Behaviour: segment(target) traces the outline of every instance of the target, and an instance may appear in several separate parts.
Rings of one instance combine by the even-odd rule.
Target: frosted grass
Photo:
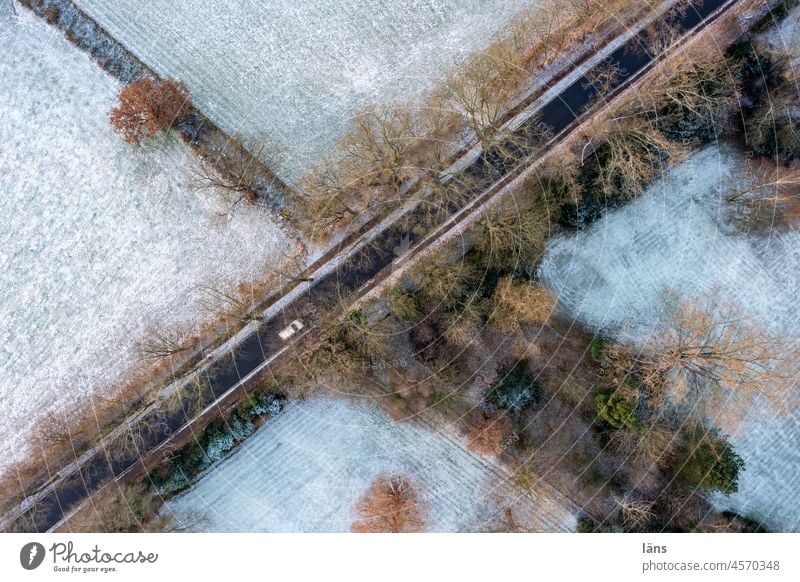
[[[106,119],[119,87],[88,56],[68,43],[59,32],[21,8],[19,20],[6,11],[0,17],[0,190],[0,414],[0,468],[23,456],[25,436],[41,414],[69,404],[108,385],[137,361],[135,346],[144,331],[153,325],[194,325],[202,315],[198,285],[223,286],[264,276],[289,245],[286,234],[266,213],[254,208],[241,209],[228,224],[215,218],[221,210],[214,192],[202,197],[185,189],[188,150],[174,139],[134,150],[112,131]]]

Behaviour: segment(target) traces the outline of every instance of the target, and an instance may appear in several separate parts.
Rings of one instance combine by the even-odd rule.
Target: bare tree
[[[643,366],[645,381],[652,385],[658,383],[647,378],[667,378],[672,388],[672,397],[680,401],[690,395],[717,404],[732,397],[749,404],[763,399],[780,409],[783,405],[788,389],[797,377],[797,348],[790,340],[769,332],[751,318],[746,317],[738,306],[724,303],[713,292],[706,300],[682,301],[673,306],[669,321],[662,331],[653,335],[643,353],[636,357]]]
[[[324,238],[334,229],[372,209],[375,205],[396,199],[400,194],[400,188],[408,179],[438,177],[445,164],[450,143],[448,136],[452,131],[453,113],[434,101],[426,107],[395,106],[369,107],[354,118],[351,130],[339,141],[335,155],[319,164],[304,178],[300,187],[303,197],[301,205],[302,218],[300,224],[313,231],[317,238]]]
[[[551,213],[554,209],[544,197],[535,193],[528,196],[524,207],[516,206],[501,208],[494,212],[486,213],[481,222],[481,228],[475,241],[474,248],[487,256],[486,263],[495,269],[503,271],[521,271],[534,268],[542,257],[547,240],[552,232]]]
[[[126,418],[120,423],[121,433],[105,444],[105,450],[109,458],[117,460],[124,459],[131,460],[140,459],[147,450],[151,440],[159,429],[155,417],[150,413],[138,419]]]
[[[358,180],[347,175],[346,169],[332,159],[327,159],[314,167],[302,181],[299,188],[301,196],[299,211],[301,215],[298,225],[308,231],[311,239],[322,240],[328,237],[331,232],[348,220],[352,221],[366,209],[362,199],[364,195],[359,189]]]
[[[461,116],[455,111],[450,108],[439,93],[434,93],[420,105],[413,108],[416,139],[406,147],[405,155],[407,172],[414,177],[426,175],[440,176],[450,161],[450,157],[455,151],[454,147],[458,132],[461,128]]]
[[[644,464],[646,468],[666,466],[672,458],[676,447],[680,441],[677,430],[662,424],[651,424],[636,430],[623,431],[619,430],[612,433],[609,440],[618,452],[632,461]]]
[[[318,372],[335,373],[345,375],[359,370],[363,371],[363,363],[368,363],[387,354],[388,325],[382,320],[372,322],[364,311],[352,310],[341,317],[341,309],[336,309],[327,320],[333,322],[320,335],[319,344],[313,349],[310,357],[305,361],[305,365],[315,377]],[[319,320],[326,321],[325,316]]]
[[[508,102],[514,94],[519,73],[515,63],[504,61],[502,56],[482,53],[478,53],[462,68],[454,73],[447,79],[443,94],[448,102],[462,114],[468,128],[473,132],[480,143],[487,148],[501,140],[503,132],[502,127]]]
[[[653,110],[659,111],[661,115],[668,115],[670,111],[682,111],[692,113],[696,119],[704,119],[721,127],[727,124],[728,117],[738,105],[739,87],[728,63],[719,52],[720,50],[712,41],[693,46],[692,50],[675,54],[662,65],[662,74],[649,77],[647,82],[638,93],[638,97]]]
[[[174,327],[154,326],[146,334],[144,339],[140,343],[139,350],[143,358],[150,360],[158,360],[174,356],[188,349],[188,347],[185,342],[186,334],[180,330]]]
[[[223,319],[234,319],[240,322],[245,323],[261,320],[260,316],[251,312],[253,306],[253,302],[239,297],[234,293],[224,291],[220,288],[209,286],[201,286],[199,289],[204,297],[202,302],[205,308],[214,315]]]
[[[444,331],[444,336],[446,340],[455,346],[464,349],[474,344],[480,336],[482,325],[482,320],[478,312],[479,308],[477,302],[473,301],[466,304],[463,311],[455,313],[446,318],[446,327]]]
[[[770,98],[758,106],[746,121],[745,130],[748,143],[756,153],[780,163],[787,163],[800,158],[800,114],[797,109],[796,102],[797,97],[796,88],[796,83],[789,83],[770,93]]]
[[[344,163],[348,165],[352,178],[365,186],[377,186],[386,185],[395,190],[399,187],[408,174],[410,169],[405,166],[408,151],[420,136],[417,130],[413,113],[407,106],[381,107],[371,106],[352,119],[353,128],[341,141],[338,148],[341,153]]]
[[[353,532],[362,533],[402,533],[422,531],[426,512],[411,481],[405,476],[393,475],[386,477],[380,477],[373,483],[370,489],[356,504],[357,519],[353,523],[351,527]]]
[[[279,266],[276,270],[277,278],[281,285],[288,283],[294,283],[313,282],[315,278],[306,273],[307,267],[305,260],[305,254],[301,252],[296,252],[287,257]]]
[[[597,152],[598,170],[598,186],[604,195],[613,198],[618,197],[621,191],[637,194],[669,163],[685,157],[685,149],[679,144],[668,139],[656,128],[654,123],[637,113],[625,114],[621,112],[618,116],[595,123],[593,140],[599,140],[593,151]]]
[[[784,230],[790,228],[800,222],[800,163],[787,167],[762,158],[754,164],[752,172],[743,176],[739,175],[729,180],[727,187],[729,191],[725,198],[729,206],[731,219],[740,229],[750,231],[763,231],[773,229]]]
[[[591,89],[596,92],[597,98],[602,99],[606,98],[617,85],[621,77],[621,71],[619,65],[612,63],[601,63],[589,70],[584,76],[586,80],[583,84],[584,90]]]
[[[200,413],[205,407],[213,395],[213,391],[206,377],[202,374],[197,374],[180,385],[164,396],[162,408],[166,415],[179,414],[189,419]]]
[[[642,35],[644,47],[654,59],[661,56],[677,42],[684,33],[681,26],[681,19],[693,8],[703,0],[687,0],[671,6],[664,17],[658,19],[644,29]]]
[[[612,498],[623,523],[627,528],[639,529],[643,528],[649,524],[655,516],[653,509],[653,503],[635,497],[629,492],[621,496],[616,494],[612,494]]]
[[[403,228],[419,235],[426,235],[431,227],[438,225],[480,192],[479,182],[473,176],[463,173],[443,178],[439,175],[429,172],[421,178],[418,192],[415,199],[416,206],[413,212],[408,212],[403,219]]]
[[[417,263],[408,274],[408,278],[412,285],[423,293],[425,298],[425,303],[431,312],[439,307],[462,304],[465,298],[469,298],[473,282],[481,277],[474,264],[462,260],[456,256],[452,256],[446,252],[440,252],[428,261]]]
[[[229,216],[242,201],[253,203],[259,195],[268,195],[270,188],[276,181],[275,173],[283,165],[284,151],[269,137],[256,140],[244,140],[240,135],[232,138],[208,144],[203,153],[195,157],[190,168],[190,186],[198,190],[213,189],[223,192],[227,197],[229,204]]]
[[[565,10],[562,2],[555,0],[544,0],[528,13],[524,14],[518,22],[523,29],[527,31],[527,56],[528,60],[533,56],[530,54],[534,47],[540,51],[542,64],[549,62],[553,56],[559,54],[565,47],[569,32],[566,26],[570,19],[570,12]]]

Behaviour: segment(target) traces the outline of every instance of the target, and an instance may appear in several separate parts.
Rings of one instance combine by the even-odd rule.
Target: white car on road
[[[282,330],[278,334],[283,341],[287,340],[297,332],[301,330],[304,326],[300,320],[293,320],[287,327]]]

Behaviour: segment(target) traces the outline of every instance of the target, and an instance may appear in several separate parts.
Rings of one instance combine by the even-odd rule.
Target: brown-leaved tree
[[[172,79],[156,80],[147,77],[143,77],[120,90],[118,98],[119,104],[110,111],[109,120],[116,131],[122,134],[126,142],[137,145],[161,131],[175,126],[188,112],[191,105],[191,98],[185,85]]]
[[[397,475],[376,478],[368,492],[356,503],[357,518],[351,526],[352,531],[358,533],[404,533],[421,531],[424,525],[424,509],[410,480],[406,477]]]

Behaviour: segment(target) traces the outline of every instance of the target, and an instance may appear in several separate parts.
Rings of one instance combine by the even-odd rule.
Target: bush
[[[591,340],[589,347],[589,352],[593,360],[597,362],[601,361],[603,353],[604,347],[604,342],[602,338],[598,335],[594,335]]]
[[[205,450],[205,458],[207,463],[212,463],[221,459],[234,447],[234,438],[232,434],[216,430],[208,436],[208,441]]]
[[[401,321],[416,323],[423,317],[423,313],[418,304],[417,297],[413,294],[403,290],[398,287],[394,287],[388,292],[389,310],[392,316]]]
[[[638,423],[635,408],[632,404],[626,401],[615,391],[607,391],[598,393],[595,397],[595,405],[597,414],[602,420],[615,429],[619,429],[630,430],[636,427]]]
[[[715,491],[728,495],[738,491],[738,476],[745,466],[743,459],[738,456],[730,443],[716,430],[700,430],[693,430],[688,437],[687,442],[681,452],[676,468],[676,481],[684,486],[709,492]]]
[[[500,408],[515,414],[519,414],[528,407],[535,405],[538,398],[538,387],[533,380],[530,375],[518,369],[515,369],[504,374],[501,381],[492,389],[489,395],[491,402]]]
[[[228,427],[230,433],[235,441],[240,442],[244,441],[248,437],[253,434],[255,429],[253,423],[249,420],[243,420],[239,415],[235,414],[231,418]]]
[[[189,478],[181,468],[176,468],[170,472],[165,479],[161,480],[153,479],[155,486],[155,491],[158,496],[165,497],[178,492],[189,486],[191,482]]]
[[[266,390],[259,390],[248,396],[228,418],[227,423],[217,421],[207,426],[200,435],[171,458],[168,472],[156,471],[150,477],[158,495],[167,496],[176,493],[189,486],[194,478],[215,462],[221,459],[234,447],[235,443],[241,443],[255,432],[253,420],[264,415],[275,416],[282,410],[285,399],[283,395]]]
[[[275,416],[282,411],[285,403],[285,397],[278,395],[266,393],[262,395],[259,401],[259,405],[256,411],[259,415],[264,415]]]
[[[259,390],[248,396],[237,409],[237,413],[243,421],[252,421],[261,416],[274,416],[281,412],[285,399],[283,396],[270,391]]]
[[[505,277],[499,281],[494,291],[490,305],[492,309],[490,321],[493,326],[500,331],[506,332],[514,329],[518,324],[535,324],[541,326],[547,325],[556,307],[557,300],[547,288],[531,281],[516,281],[511,277]]]

